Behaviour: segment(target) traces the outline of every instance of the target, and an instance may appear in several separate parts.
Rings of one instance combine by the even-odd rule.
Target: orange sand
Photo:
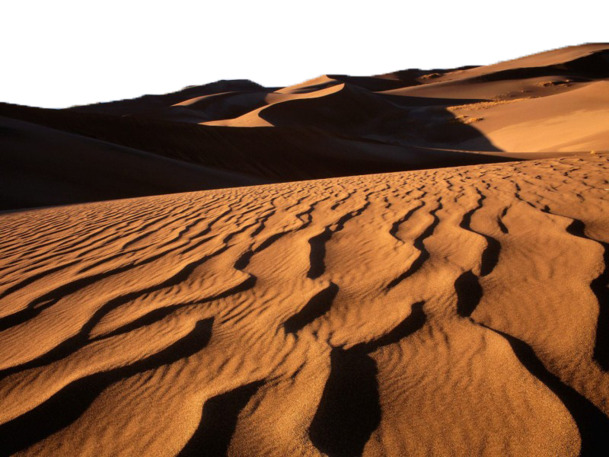
[[[607,276],[603,259],[609,242],[609,155],[591,154],[569,158],[324,180],[123,200],[2,215],[1,372],[0,442],[5,452],[23,451],[24,455],[175,455],[211,451],[236,455],[510,455],[578,455],[581,449],[609,449],[609,388],[606,317]]]

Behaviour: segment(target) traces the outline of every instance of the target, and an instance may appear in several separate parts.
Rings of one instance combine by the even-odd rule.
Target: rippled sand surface
[[[241,456],[330,455],[503,455],[536,456],[605,455],[609,450],[609,271],[609,154],[583,154],[563,158],[340,178],[129,199],[4,214],[0,218],[0,454],[47,455],[228,455]]]

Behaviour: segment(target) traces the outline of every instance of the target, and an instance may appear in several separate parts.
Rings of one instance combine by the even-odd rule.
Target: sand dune
[[[203,125],[212,125],[238,127],[260,127],[277,125],[265,120],[261,113],[268,111],[270,106],[289,101],[317,98],[324,98],[324,103],[327,96],[343,90],[345,86],[327,78],[323,78],[328,80],[328,84],[314,84],[315,89],[311,89],[311,86],[306,85],[306,90],[301,92],[295,89],[287,88],[288,92],[279,91],[275,93],[268,94],[265,99],[268,103],[259,108],[235,118],[204,122]],[[316,88],[319,86],[324,86],[321,88]]]
[[[235,172],[223,171],[158,155],[135,149],[44,127],[36,124],[0,117],[0,128],[3,134],[2,143],[2,165],[0,169],[0,208],[15,208],[83,202],[128,196],[139,196],[174,192],[186,190],[197,190],[264,182]]]
[[[274,127],[222,127],[127,116],[117,116],[94,113],[80,113],[63,110],[44,110],[5,105],[6,116],[33,124],[43,125],[57,131],[59,136],[64,133],[81,138],[79,145],[86,137],[96,139],[96,144],[107,143],[110,151],[108,157],[120,148],[134,150],[140,155],[153,155],[183,163],[185,168],[201,167],[203,171],[200,175],[201,189],[213,182],[209,174],[231,177],[214,187],[224,187],[262,182],[277,182],[369,173],[503,161],[508,160],[501,155],[476,154],[443,148],[432,149],[416,146],[397,144],[330,131],[314,126],[289,125]],[[31,157],[44,157],[47,153],[43,146],[45,138],[36,141],[29,140],[18,147],[31,149]],[[0,182],[0,192],[8,194],[20,193],[36,195],[37,190],[29,187],[26,181],[4,190]],[[100,195],[101,199],[140,195],[126,192],[118,196],[115,191]],[[454,124],[456,132],[471,131],[470,126]],[[3,148],[13,148],[10,138],[1,137]],[[91,179],[89,173],[71,177],[75,181]],[[112,174],[95,177],[99,181],[112,182]],[[190,181],[184,180],[184,186],[173,191],[191,190]],[[42,199],[31,206],[41,206],[47,202]],[[34,159],[31,167],[42,168]],[[155,175],[160,176],[167,172],[158,169]],[[36,176],[31,176],[28,182],[36,182]],[[99,154],[102,161],[105,154],[101,149]],[[137,168],[138,164],[134,162],[130,168]],[[24,175],[29,174],[26,166]]]
[[[284,88],[266,88],[247,80],[221,81],[168,94],[59,110],[0,104],[0,211],[0,239],[0,455],[49,456],[446,456],[609,456],[609,111],[609,44],[592,44],[566,48],[484,67],[404,71],[374,76],[326,75]]]
[[[486,102],[455,107],[455,115],[468,119],[482,119],[475,124],[477,129],[484,133],[485,137],[501,149],[516,152],[546,151],[561,152],[606,149],[609,144],[609,132],[604,126],[609,125],[609,80],[581,84],[574,89],[557,94],[551,97],[525,98],[506,103]],[[540,85],[549,84],[544,82]]]
[[[299,84],[278,88],[266,88],[248,80],[220,81],[163,95],[150,95],[128,100],[55,110],[0,104],[0,116],[56,129],[59,143],[76,135],[96,140],[98,155],[113,157],[120,151],[130,148],[119,161],[131,170],[141,165],[130,157],[151,154],[182,162],[190,175],[200,168],[200,187],[193,187],[191,178],[169,178],[167,183],[157,185],[171,191],[181,191],[383,172],[495,162],[512,158],[537,158],[551,155],[608,150],[607,121],[609,62],[609,44],[590,44],[561,49],[487,66],[426,70],[405,70],[378,76],[324,75]],[[27,140],[17,146],[27,154],[32,170],[21,166],[22,185],[0,185],[2,193],[31,195],[19,203],[14,196],[4,198],[3,209],[159,193],[154,185],[123,185],[110,190],[103,183],[113,181],[115,173],[106,170],[93,180],[90,173],[73,173],[68,180],[102,182],[97,188],[80,186],[78,193],[86,198],[68,198],[57,183],[53,201],[37,197],[39,176],[35,170],[50,166],[42,146],[51,133],[30,127]],[[148,169],[155,180],[165,181],[164,160],[149,160]],[[2,150],[14,148],[19,139],[2,135],[0,141]],[[57,162],[48,169],[55,175],[67,174]],[[81,137],[72,147],[89,149]],[[107,143],[108,153],[104,152],[101,141]]]
[[[449,455],[605,455],[609,449],[609,361],[607,349],[607,272],[605,264],[609,245],[609,154],[588,154],[566,158],[299,182],[112,201],[2,215],[0,318],[0,453],[26,455]]]
[[[382,93],[401,96],[446,99],[479,99],[477,103],[457,103],[447,109],[456,115],[456,119],[474,126],[484,136],[459,144],[462,149],[485,150],[489,142],[501,151],[520,152],[542,152],[547,151],[564,152],[606,149],[609,142],[607,131],[607,86],[609,75],[609,44],[591,44],[560,49],[493,65],[443,73],[432,79],[431,83],[390,90]]]

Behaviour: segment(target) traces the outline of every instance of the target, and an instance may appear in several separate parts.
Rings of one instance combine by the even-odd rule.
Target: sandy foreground
[[[609,154],[585,153],[562,158],[349,177],[138,198],[9,213],[0,216],[0,454],[65,456],[182,455],[284,456],[289,455],[373,456],[476,455],[558,456],[605,455],[609,452],[609,271]]]

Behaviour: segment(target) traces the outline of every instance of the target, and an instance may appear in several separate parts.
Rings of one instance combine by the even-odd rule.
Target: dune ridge
[[[267,88],[248,80],[220,81],[167,94],[58,110],[0,104],[0,176],[0,210],[266,183],[499,162],[514,159],[531,159],[583,152],[609,150],[609,139],[606,128],[608,110],[609,44],[599,43],[564,48],[492,65],[452,69],[406,70],[375,76],[324,75],[292,86]],[[105,157],[111,157],[135,178],[130,182],[116,170],[98,166]],[[75,161],[66,151],[80,151],[77,169],[71,169]],[[53,144],[56,135],[58,146],[46,148],[42,144]],[[43,196],[41,182],[50,192]],[[143,156],[147,156],[145,168],[140,162]],[[109,184],[118,179],[120,187]]]

